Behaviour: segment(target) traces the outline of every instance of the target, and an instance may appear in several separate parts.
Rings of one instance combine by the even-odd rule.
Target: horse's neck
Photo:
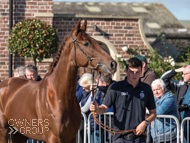
[[[66,100],[68,99],[69,100],[76,96],[76,92],[77,74],[77,67],[74,63],[73,65],[72,63],[68,57],[69,56],[68,54],[70,53],[62,53],[60,58],[51,76],[51,78],[52,84],[55,89],[59,100],[63,99]]]

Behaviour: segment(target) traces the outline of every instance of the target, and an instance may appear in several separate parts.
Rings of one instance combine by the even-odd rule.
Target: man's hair
[[[32,65],[29,65],[25,68],[29,71],[32,72],[36,72],[37,74],[37,67]]]
[[[25,76],[25,67],[24,66],[20,66],[16,68],[15,68],[14,72],[18,72],[19,77],[21,77]]]
[[[188,72],[190,73],[190,65],[185,66],[188,68]]]
[[[105,76],[104,74],[101,74],[100,78],[98,79],[102,82],[105,82],[109,84],[113,83],[112,82],[112,78],[108,75],[109,76]],[[98,78],[99,76],[98,74],[96,78]]]
[[[141,60],[137,59],[139,58],[133,57],[132,59],[131,57],[128,61],[127,59],[126,65],[126,69],[128,69],[130,67],[134,68],[141,67],[142,70],[142,64]]]

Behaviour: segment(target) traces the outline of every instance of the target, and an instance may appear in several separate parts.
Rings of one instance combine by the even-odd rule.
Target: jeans
[[[91,139],[91,142],[89,143],[99,143],[99,130],[94,130],[96,131],[91,132],[91,137],[90,135]],[[101,129],[101,143],[103,143],[104,135],[104,131],[105,130]],[[95,139],[93,138],[95,137]],[[94,135],[95,133],[95,136]]]
[[[33,140],[32,139],[28,139],[28,143],[43,143],[41,141]]]
[[[184,141],[183,139],[184,142],[182,143],[189,143],[190,141],[190,133],[188,137],[187,136],[187,132],[184,132]],[[187,142],[187,138],[189,137],[189,142]]]

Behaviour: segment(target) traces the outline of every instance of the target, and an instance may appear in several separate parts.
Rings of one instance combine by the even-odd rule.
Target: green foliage
[[[174,60],[170,57],[167,57],[163,58],[158,54],[158,50],[156,50],[152,52],[151,53],[149,56],[146,57],[150,59],[150,64],[149,62],[148,66],[150,69],[151,70],[156,74],[159,79],[165,72],[176,68]],[[177,80],[181,79],[180,78],[180,74],[178,74],[172,79]]]
[[[45,22],[35,19],[25,19],[16,25],[12,30],[11,34],[9,35],[8,42],[8,46],[9,50],[13,55],[14,56],[19,56],[22,58],[29,58],[34,60],[34,64],[36,65],[36,60],[37,58],[40,62],[45,58],[50,58],[52,54],[56,52],[58,47],[59,41],[58,37],[56,34],[57,30],[54,30],[51,26],[46,24]]]

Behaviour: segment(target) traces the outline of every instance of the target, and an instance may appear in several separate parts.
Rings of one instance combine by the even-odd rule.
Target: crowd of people
[[[126,62],[126,71],[125,69],[127,75],[125,79],[121,81],[114,82],[111,84],[104,84],[101,88],[101,79],[97,90],[103,94],[96,94],[96,99],[94,103],[90,97],[92,92],[89,84],[89,90],[90,94],[88,96],[89,100],[86,100],[88,104],[88,112],[94,112],[98,115],[103,114],[109,110],[114,113],[113,125],[114,129],[127,130],[136,129],[136,132],[131,132],[123,134],[114,134],[112,141],[114,143],[143,143],[147,142],[147,137],[145,133],[148,125],[150,129],[149,143],[155,142],[156,143],[167,143],[171,142],[173,143],[177,143],[177,132],[176,123],[174,120],[159,118],[155,117],[158,115],[170,115],[174,116],[179,119],[180,123],[185,117],[190,117],[190,112],[189,108],[190,104],[190,85],[189,87],[190,79],[190,65],[177,69],[166,72],[162,77],[158,78],[155,73],[150,70],[147,65],[148,63],[145,57],[141,55],[137,55]],[[176,75],[177,72],[181,72],[184,82],[177,83],[172,80],[172,77]],[[186,143],[187,139],[190,135],[187,135],[187,124],[185,124],[184,135],[184,143]],[[98,143],[99,135],[97,131],[96,138],[96,142]],[[94,143],[94,137],[91,136],[91,142]],[[85,94],[81,94],[81,98],[85,98]],[[103,78],[107,76],[102,75]],[[81,85],[84,90],[85,88]],[[83,109],[83,106],[80,107]]]
[[[129,130],[136,129],[136,131],[120,134],[114,134],[111,142],[116,143],[146,143],[148,138],[149,143],[155,142],[168,143],[170,142],[177,143],[177,130],[175,120],[157,118],[157,115],[172,115],[179,119],[180,123],[186,117],[190,117],[190,85],[190,65],[168,71],[159,78],[155,76],[157,75],[149,69],[147,65],[148,63],[145,57],[141,55],[137,55],[134,57],[129,59],[126,63],[126,78],[121,81],[113,81],[111,77],[102,74],[98,75],[94,78],[91,73],[84,73],[81,77],[78,76],[76,91],[76,97],[78,100],[82,111],[88,117],[91,112],[95,112],[97,118],[103,121],[103,114],[106,112],[113,112],[114,114],[112,121],[112,128],[120,130]],[[38,75],[38,71],[36,67],[32,65],[25,66],[27,67],[21,66],[17,67],[14,71],[14,77],[18,77],[25,78],[36,81],[40,81],[41,77]],[[91,143],[99,143],[99,141],[104,142],[104,137],[105,135],[108,142],[109,141],[107,132],[106,136],[102,128],[100,136],[99,131],[99,127],[94,122],[94,118],[91,116],[91,130],[90,135],[91,139]],[[171,79],[179,72],[182,73],[183,82],[177,83]],[[190,135],[188,129],[187,124],[185,124],[184,133],[184,143],[187,143],[187,139]],[[83,142],[83,125],[82,123],[80,128],[81,138],[81,142]],[[150,136],[145,136],[147,131],[146,132],[147,126],[149,126]],[[29,139],[29,143],[31,143],[32,139]]]

